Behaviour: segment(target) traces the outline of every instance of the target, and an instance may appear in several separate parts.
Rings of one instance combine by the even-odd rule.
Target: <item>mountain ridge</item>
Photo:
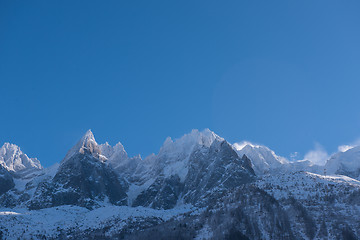
[[[112,146],[107,143],[98,144],[90,129],[68,152],[61,162],[49,168],[41,168],[34,170],[31,166],[16,173],[0,165],[0,219],[0,235],[12,240],[12,235],[23,239],[40,238],[65,238],[87,239],[100,237],[106,239],[141,239],[148,238],[167,239],[268,239],[274,238],[291,239],[320,239],[324,238],[355,239],[360,236],[360,231],[355,224],[360,214],[360,181],[354,178],[354,171],[340,172],[339,163],[345,157],[346,162],[352,162],[352,152],[357,153],[357,149],[350,149],[332,157],[336,163],[334,168],[325,175],[322,166],[313,165],[310,161],[288,161],[267,147],[246,142],[231,144],[208,129],[202,131],[194,130],[177,139],[167,138],[157,154],[153,154],[143,159],[139,156],[129,157],[121,143]],[[66,224],[69,218],[81,219],[81,226],[75,221],[73,227]],[[42,219],[49,217],[56,227],[47,225]],[[30,223],[31,228],[23,232],[14,230],[23,228]],[[87,214],[88,220],[81,218],[79,214]],[[100,212],[107,212],[103,217]],[[341,173],[349,176],[335,175]]]

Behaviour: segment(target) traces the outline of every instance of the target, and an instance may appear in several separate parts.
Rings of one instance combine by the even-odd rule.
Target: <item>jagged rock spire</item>
[[[29,158],[26,154],[21,151],[20,147],[14,144],[9,143],[5,143],[0,149],[0,163],[3,167],[9,171],[17,172],[32,169],[37,170],[35,169],[40,169],[44,168],[41,165],[39,160],[35,158]]]
[[[99,146],[96,141],[94,136],[91,130],[89,129],[78,142],[76,145],[69,150],[62,162],[64,162],[71,158],[73,156],[78,153],[82,154],[89,153],[95,155],[99,155],[101,152]]]

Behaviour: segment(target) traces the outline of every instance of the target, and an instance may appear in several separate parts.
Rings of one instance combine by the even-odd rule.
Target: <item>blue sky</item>
[[[38,157],[44,166],[48,166],[61,160],[67,151],[87,129],[92,129],[98,142],[114,143],[121,141],[130,155],[156,153],[167,136],[179,137],[195,128],[209,128],[231,142],[246,140],[267,145],[281,155],[287,156],[294,152],[300,152],[300,157],[319,143],[329,152],[335,152],[338,145],[354,141],[360,137],[360,2],[356,1],[0,1],[0,143],[8,141],[17,144],[31,157]]]

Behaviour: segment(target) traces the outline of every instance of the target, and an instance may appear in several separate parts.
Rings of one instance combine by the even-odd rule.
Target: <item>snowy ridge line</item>
[[[360,231],[356,224],[360,216],[360,181],[356,179],[356,171],[349,171],[350,164],[358,155],[355,147],[332,157],[332,167],[325,176],[324,166],[317,166],[309,161],[303,160],[293,162],[279,156],[268,147],[245,142],[236,144],[232,144],[207,129],[203,131],[194,130],[178,139],[167,138],[157,155],[153,154],[143,160],[138,156],[129,158],[121,142],[112,147],[108,143],[98,144],[90,130],[72,147],[60,163],[45,169],[10,171],[4,167],[0,168],[0,230],[0,236],[5,239],[97,239],[229,239],[233,238],[254,239],[342,239],[360,236]],[[19,154],[5,154],[11,163],[17,163]]]
[[[98,144],[91,130],[88,130],[75,146],[68,151],[62,162],[67,160],[79,152],[90,151],[95,156],[106,163],[114,169],[118,168],[122,170],[135,162],[138,166],[140,161],[143,168],[152,168],[157,164],[165,164],[164,174],[169,175],[174,174],[178,174],[183,182],[188,170],[186,167],[188,158],[196,146],[203,146],[208,147],[212,144],[214,140],[223,141],[225,140],[207,128],[202,131],[194,129],[189,133],[173,141],[169,136],[165,141],[158,154],[151,154],[143,160],[140,155],[130,158],[127,154],[123,145],[119,142],[114,146],[109,145],[107,142],[103,144]],[[267,174],[274,170],[291,172],[303,170],[312,172],[322,174],[325,169],[331,174],[351,175],[352,178],[360,178],[360,147],[354,146],[349,146],[345,149],[341,147],[341,151],[332,155],[328,160],[324,166],[320,166],[308,160],[302,160],[290,161],[284,157],[278,155],[272,150],[265,146],[245,141],[233,143],[232,146],[241,158],[243,154],[249,157],[256,175],[260,175]],[[24,175],[43,169],[38,159],[29,157],[21,151],[19,147],[13,144],[5,143],[0,149],[0,165],[4,167],[9,171],[18,172]],[[158,163],[155,159],[166,158],[165,163]],[[181,171],[175,169],[182,169]]]

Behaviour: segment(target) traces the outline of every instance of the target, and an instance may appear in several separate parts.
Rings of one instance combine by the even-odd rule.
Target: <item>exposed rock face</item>
[[[78,143],[69,150],[62,162],[63,163],[67,161],[73,157],[74,155],[83,154],[87,154],[92,155],[92,156],[101,160],[105,160],[101,154],[101,149],[100,147],[95,140],[93,133],[89,129],[85,134],[78,142]]]
[[[286,159],[275,154],[272,150],[265,146],[253,144],[249,142],[240,142],[233,145],[237,153],[241,156],[245,155],[251,159],[253,169],[258,176],[268,173],[273,170],[280,167],[284,164],[289,163]]]
[[[200,148],[193,152],[189,161],[189,171],[185,181],[184,194],[184,201],[193,204],[198,204],[204,200],[207,202],[206,198],[211,196],[213,198],[217,197],[226,191],[234,188],[246,183],[253,181],[255,175],[249,159],[244,155],[241,159],[233,149],[230,144],[225,141],[214,141],[210,148]]]
[[[4,167],[0,166],[0,196],[5,193],[11,189],[15,186],[13,178],[11,175]]]
[[[229,143],[221,139],[214,139],[210,146],[199,144],[195,145],[189,156],[185,155],[185,159],[180,159],[179,161],[182,167],[188,170],[184,180],[182,180],[180,174],[176,173],[169,175],[161,174],[156,179],[153,184],[139,195],[134,202],[134,206],[151,206],[149,207],[168,209],[174,207],[178,202],[191,203],[196,205],[205,204],[228,190],[243,184],[248,183],[254,180],[255,174],[251,166],[251,162],[245,155],[241,159],[237,154]]]
[[[282,207],[277,200],[262,190],[252,185],[245,184],[232,191],[225,194],[215,202],[207,206],[206,210],[202,212],[198,215],[194,214],[189,214],[177,219],[172,220],[148,228],[141,231],[136,231],[131,234],[125,235],[123,239],[195,239],[291,239],[296,239],[294,235],[286,212]]]
[[[180,182],[180,177],[176,175],[172,175],[166,178],[164,177],[158,177],[153,184],[139,195],[134,201],[133,206],[144,206],[153,208],[158,209],[170,209],[175,207],[183,191],[184,184]]]
[[[119,141],[115,146],[112,146],[107,143],[99,145],[101,151],[101,155],[105,156],[107,160],[106,159],[106,164],[111,168],[118,174],[124,177],[130,181],[134,178],[134,174],[137,169],[139,165],[141,165],[142,160],[140,156],[140,155],[133,157],[129,157],[123,146]]]
[[[106,198],[111,203],[115,205],[124,205],[128,202],[126,193],[128,186],[125,181],[120,178],[103,160],[100,149],[91,132],[87,132],[83,138],[71,149],[62,162],[54,178],[49,182],[42,182],[37,189],[33,199],[28,206],[32,209],[37,209],[62,205],[76,205],[90,208],[96,206],[98,201],[104,201]]]
[[[68,153],[60,164],[48,169],[10,171],[4,161],[0,168],[0,206],[13,209],[0,213],[0,236],[5,238],[34,239],[46,238],[67,239],[360,239],[359,221],[360,215],[360,181],[350,177],[358,177],[360,150],[355,148],[332,156],[327,165],[329,174],[335,173],[348,175],[324,175],[309,161],[287,162],[266,147],[248,144],[244,146],[232,145],[209,130],[200,131],[195,130],[176,140],[167,139],[157,155],[151,155],[144,160],[139,157],[129,157],[121,143],[111,146],[107,143],[99,145],[89,130]],[[3,155],[8,159],[19,159],[9,157],[17,154]],[[15,215],[21,209],[27,213]],[[33,211],[23,210],[27,207]]]

